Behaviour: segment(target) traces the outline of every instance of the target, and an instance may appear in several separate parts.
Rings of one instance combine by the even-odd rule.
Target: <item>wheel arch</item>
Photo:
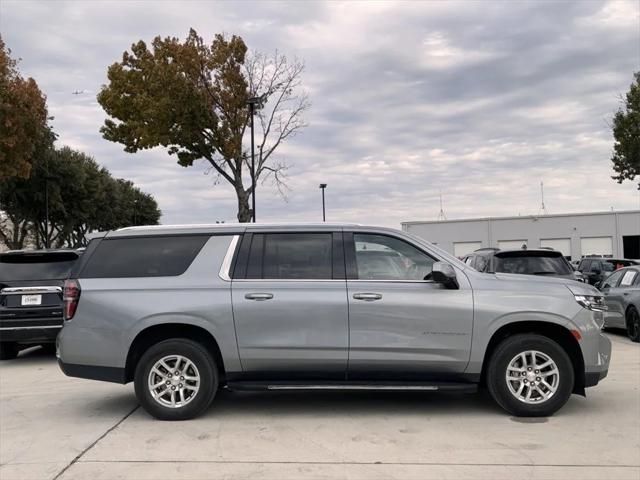
[[[125,367],[125,383],[132,382],[138,362],[146,350],[158,342],[172,338],[186,338],[197,342],[203,345],[211,354],[215,360],[221,385],[225,380],[225,368],[223,359],[219,345],[214,336],[206,329],[196,325],[177,322],[165,323],[149,326],[139,332],[131,343],[127,355]]]
[[[505,339],[516,334],[528,333],[541,335],[545,336],[558,343],[567,353],[572,363],[574,371],[574,380],[573,393],[585,396],[585,373],[584,358],[579,343],[570,330],[563,326],[555,323],[542,321],[519,321],[502,325],[492,336],[486,348],[482,364],[481,383],[484,384],[486,377],[486,370],[490,359],[497,346]]]

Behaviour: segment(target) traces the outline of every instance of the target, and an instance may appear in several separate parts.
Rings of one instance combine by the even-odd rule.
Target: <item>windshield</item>
[[[77,257],[75,253],[64,253],[54,255],[48,254],[36,255],[13,255],[11,254],[0,256],[0,281],[6,282],[11,281],[40,280],[61,280],[67,277]]]
[[[555,257],[543,256],[495,256],[493,268],[494,272],[519,274],[542,275],[568,275],[572,273],[571,269],[564,258],[560,256]]]

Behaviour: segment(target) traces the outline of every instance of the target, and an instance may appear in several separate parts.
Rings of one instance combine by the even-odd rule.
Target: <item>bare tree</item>
[[[273,154],[283,141],[294,136],[307,125],[303,115],[310,106],[308,94],[302,90],[301,77],[305,67],[304,63],[295,58],[290,61],[276,50],[272,56],[254,50],[245,63],[245,73],[249,86],[251,96],[264,96],[267,100],[263,108],[256,111],[257,120],[256,127],[258,137],[256,157],[256,177],[263,182],[270,178],[282,196],[286,196],[287,188],[286,181],[287,164],[275,159]],[[247,166],[250,167],[251,155],[246,155]]]

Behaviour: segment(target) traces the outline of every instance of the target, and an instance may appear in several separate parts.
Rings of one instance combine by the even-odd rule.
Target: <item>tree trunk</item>
[[[238,211],[237,218],[240,223],[246,223],[251,222],[252,218],[251,209],[250,209],[248,192],[244,189],[242,185],[236,185],[236,192],[238,203]]]

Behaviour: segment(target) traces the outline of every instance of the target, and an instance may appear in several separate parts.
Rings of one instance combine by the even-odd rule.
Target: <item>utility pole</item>
[[[321,183],[319,186],[322,192],[322,210],[323,222],[326,222],[325,205],[325,190],[327,186],[327,184],[325,183]]]
[[[446,216],[444,211],[443,206],[442,192],[441,190],[439,194],[440,206],[440,211],[438,215],[437,220],[440,221],[446,220]]]
[[[549,213],[548,212],[545,205],[544,198],[544,185],[542,181],[540,182],[541,196],[541,206],[538,214],[541,215],[546,215]]]

